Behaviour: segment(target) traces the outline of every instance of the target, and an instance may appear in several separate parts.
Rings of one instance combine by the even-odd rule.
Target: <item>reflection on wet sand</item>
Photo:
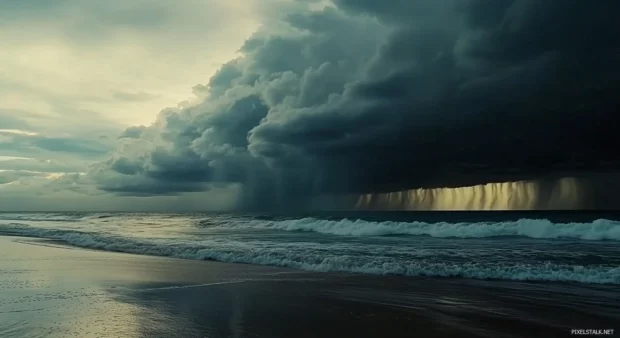
[[[368,337],[430,337],[536,337],[565,336],[572,328],[592,327],[611,328],[620,321],[620,314],[615,310],[620,294],[619,285],[590,285],[571,283],[536,283],[440,278],[417,278],[304,272],[257,266],[181,260],[81,250],[71,250],[20,243],[0,237],[0,337]]]
[[[330,274],[324,278],[310,281],[290,276],[274,279],[254,279],[239,283],[228,283],[195,288],[178,288],[162,285],[139,284],[122,291],[119,297],[125,301],[149,308],[170,321],[170,325],[178,327],[188,336],[227,337],[375,337],[379,336],[410,337],[413,331],[424,337],[493,337],[504,336],[524,337],[561,336],[576,325],[591,327],[608,327],[620,319],[614,308],[619,290],[617,286],[586,286],[573,284],[559,284],[487,281],[475,281],[456,279],[381,277]],[[140,326],[142,334],[155,337],[163,331],[147,323]],[[177,317],[186,320],[181,328],[175,321]]]

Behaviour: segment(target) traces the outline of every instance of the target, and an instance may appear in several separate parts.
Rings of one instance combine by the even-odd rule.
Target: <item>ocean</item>
[[[193,214],[143,213],[0,213],[0,234],[58,240],[70,245],[83,248],[148,255],[283,267],[318,272],[336,272],[360,274],[441,277],[496,280],[539,281],[620,285],[620,222],[614,213],[551,212],[333,212],[295,215],[269,214],[197,213]]]
[[[596,332],[609,336],[620,333],[620,223],[615,213],[577,212],[334,212],[299,214],[206,213],[184,214],[152,213],[0,213],[0,337],[356,337],[559,337]]]

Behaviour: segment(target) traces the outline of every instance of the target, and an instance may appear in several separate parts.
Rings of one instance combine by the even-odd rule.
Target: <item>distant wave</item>
[[[441,238],[479,238],[516,236],[539,239],[552,239],[563,238],[585,240],[599,240],[620,241],[620,222],[606,219],[599,219],[589,223],[554,223],[545,219],[522,219],[515,221],[493,222],[463,222],[459,223],[439,222],[434,223],[420,222],[371,221],[348,219],[332,220],[309,217],[296,219],[275,219],[223,216],[200,218],[171,216],[178,221],[174,223],[203,228],[252,229],[310,232],[341,236],[355,236],[359,237],[374,236],[427,236]],[[101,213],[96,214],[80,213],[0,213],[0,224],[15,223],[25,223],[35,225],[39,222],[73,223],[85,221],[94,224],[105,222],[113,222],[130,226],[161,223],[162,226],[169,226],[166,220],[171,218],[166,215],[159,215],[153,220],[150,215],[132,215]]]
[[[0,213],[0,221],[10,221],[33,222],[75,222],[93,220],[97,220],[115,217],[117,216],[113,214],[101,213],[94,214],[88,213],[76,213]]]
[[[42,221],[49,222],[75,222],[83,220],[87,218],[98,218],[104,216],[104,214],[92,214],[92,215],[80,213],[0,213],[0,221],[27,221],[38,222]]]
[[[233,222],[218,225],[233,228],[244,227],[281,230],[288,231],[306,231],[343,236],[376,236],[399,235],[424,235],[443,238],[479,238],[503,236],[519,236],[542,239],[567,238],[586,240],[620,240],[620,222],[602,219],[597,220],[591,223],[556,223],[546,220],[523,219],[511,222],[487,223],[448,223],[444,222],[436,223],[412,222],[372,222],[361,220],[351,220],[345,219],[337,221],[309,218],[291,220],[273,221],[251,221],[243,223]]]
[[[597,265],[583,266],[551,263],[487,262],[440,262],[424,259],[400,260],[392,257],[367,255],[343,255],[326,250],[310,252],[281,245],[258,246],[243,242],[207,240],[184,242],[165,239],[154,239],[130,238],[100,234],[89,234],[77,231],[46,229],[25,226],[14,225],[0,227],[0,234],[5,234],[46,238],[60,240],[75,246],[110,251],[193,259],[287,267],[320,272],[332,271],[387,275],[459,277],[486,279],[553,281],[562,281],[605,284],[620,284],[620,267]]]

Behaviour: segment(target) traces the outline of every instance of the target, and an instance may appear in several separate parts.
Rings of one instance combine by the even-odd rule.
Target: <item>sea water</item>
[[[138,213],[0,213],[0,235],[15,235],[59,240],[73,246],[101,250],[192,259],[275,266],[322,272],[332,271],[361,274],[446,277],[459,278],[611,284],[620,284],[620,224],[613,216],[593,213],[509,213],[435,212],[428,213],[349,212],[345,213],[285,214],[196,213],[192,214]]]

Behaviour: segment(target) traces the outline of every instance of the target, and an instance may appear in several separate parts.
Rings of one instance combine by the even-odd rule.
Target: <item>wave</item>
[[[305,231],[344,236],[377,236],[400,235],[424,235],[443,238],[453,237],[458,238],[479,238],[505,236],[518,236],[541,239],[568,238],[586,240],[620,240],[620,222],[602,219],[589,223],[553,223],[548,220],[522,219],[512,222],[486,223],[449,223],[443,222],[435,223],[413,222],[373,222],[361,220],[351,220],[345,219],[337,221],[309,218],[267,222],[263,221],[251,221],[243,223],[233,222],[219,225],[234,228],[243,227],[289,231]]]
[[[479,238],[516,236],[540,239],[554,239],[563,238],[585,240],[599,240],[620,241],[620,222],[611,220],[601,219],[588,223],[554,223],[545,219],[521,219],[516,221],[504,222],[451,223],[445,222],[430,223],[422,222],[371,221],[347,219],[331,220],[315,218],[287,219],[246,218],[234,216],[226,217],[219,216],[204,218],[180,218],[174,223],[205,228],[253,229],[310,232],[342,236],[393,236],[397,235],[420,236],[427,236],[441,238]],[[75,213],[0,213],[0,225],[4,222],[19,223],[55,222],[66,223],[83,222],[116,222],[128,225],[149,225],[141,222],[144,216],[136,215],[127,218],[122,214],[101,213],[97,214]],[[153,222],[168,226],[166,215],[157,215]]]
[[[338,254],[327,249],[319,250],[301,250],[284,244],[260,245],[244,242],[215,240],[185,241],[175,241],[168,239],[156,239],[132,238],[67,230],[46,229],[15,225],[0,227],[0,234],[4,234],[44,238],[60,240],[72,246],[110,251],[191,259],[206,260],[286,267],[312,271],[325,272],[329,271],[385,275],[456,277],[487,279],[544,281],[559,281],[604,284],[620,284],[620,267],[601,265],[579,265],[557,264],[546,262],[534,263],[502,262],[440,262],[427,259],[403,259],[380,255],[354,255]]]
[[[78,213],[15,213],[0,213],[0,221],[31,221],[35,222],[39,221],[56,222],[76,222],[84,219],[85,215]]]
[[[105,221],[112,218],[122,218],[126,215],[120,214],[98,213],[81,213],[76,213],[0,213],[0,222],[44,222],[67,223],[86,221]]]

